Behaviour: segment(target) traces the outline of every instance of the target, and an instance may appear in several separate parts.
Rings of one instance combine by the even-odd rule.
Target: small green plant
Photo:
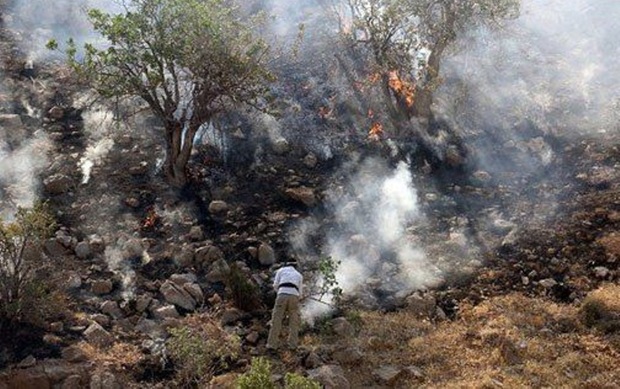
[[[210,317],[203,315],[195,315],[187,318],[183,326],[170,329],[171,336],[167,343],[167,350],[170,357],[176,366],[177,376],[182,386],[190,386],[209,381],[215,373],[229,368],[229,362],[234,360],[238,357],[240,350],[240,339],[235,335],[229,334]]]
[[[332,305],[338,305],[341,301],[343,291],[340,287],[336,277],[337,270],[342,262],[329,256],[326,257],[321,257],[318,262],[318,273],[317,286],[313,292],[312,298],[318,301],[323,301],[327,296],[331,297]]]
[[[271,378],[271,364],[268,359],[262,357],[252,358],[251,367],[249,371],[238,378],[236,384],[236,389],[276,389],[277,387]]]
[[[273,382],[271,375],[271,364],[268,359],[262,357],[252,358],[251,370],[237,378],[236,389],[278,389],[280,386]],[[284,389],[320,389],[321,387],[319,383],[311,379],[291,372],[285,374],[285,382]]]
[[[37,306],[37,296],[46,295],[40,293],[43,276],[37,278],[37,273],[42,276],[45,265],[45,258],[42,254],[42,245],[45,239],[52,235],[56,222],[44,203],[40,203],[31,208],[18,208],[13,220],[6,222],[0,220],[0,320],[4,321],[21,320],[25,315],[26,308],[33,308]]]
[[[285,376],[285,389],[321,389],[321,385],[317,382],[307,377],[302,376],[296,373],[287,373]]]

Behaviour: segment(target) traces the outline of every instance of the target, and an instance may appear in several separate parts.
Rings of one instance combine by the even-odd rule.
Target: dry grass
[[[143,355],[138,347],[134,345],[126,343],[116,343],[109,348],[105,349],[94,346],[92,344],[85,342],[81,342],[77,345],[87,358],[88,361],[101,368],[104,368],[115,371],[121,371],[138,363]]]
[[[435,325],[423,321],[406,312],[387,313],[367,312],[362,314],[362,327],[360,335],[351,341],[358,344],[365,354],[363,366],[350,366],[348,376],[353,387],[379,387],[372,377],[372,370],[385,365],[391,365],[403,368],[413,366],[424,372],[421,379],[405,373],[393,386],[399,388],[500,388],[544,387],[555,388],[617,388],[620,381],[620,344],[617,333],[609,334],[583,325],[580,319],[582,314],[579,307],[556,304],[542,299],[529,298],[519,294],[492,298],[478,306],[462,306],[459,320]],[[618,308],[620,285],[610,285],[592,293],[598,299],[611,300]]]

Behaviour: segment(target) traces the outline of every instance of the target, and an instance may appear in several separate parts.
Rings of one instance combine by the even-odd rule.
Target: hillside
[[[170,388],[185,385],[199,372],[200,381],[187,387],[233,388],[235,379],[250,370],[254,357],[268,358],[274,382],[282,385],[287,372],[312,377],[326,388],[443,388],[562,387],[615,388],[620,380],[620,288],[618,284],[620,253],[620,136],[616,122],[593,131],[580,127],[545,126],[525,116],[507,131],[498,124],[484,127],[479,116],[460,121],[448,114],[446,92],[436,108],[442,111],[429,142],[369,137],[366,126],[354,132],[354,98],[336,91],[333,82],[338,63],[333,56],[308,56],[281,70],[273,91],[279,115],[234,112],[221,119],[221,127],[207,129],[192,155],[189,186],[180,191],[169,186],[161,175],[160,125],[138,101],[120,102],[97,99],[61,61],[46,58],[31,63],[20,42],[29,39],[5,20],[0,35],[1,80],[0,111],[0,209],[5,220],[17,206],[45,200],[59,223],[53,237],[45,242],[40,270],[44,298],[24,315],[27,320],[0,326],[0,388]],[[274,294],[270,287],[273,267],[291,255],[299,259],[310,284],[320,258],[330,257],[341,262],[336,276],[345,294],[338,307],[306,299],[300,349],[268,356],[265,346]],[[187,334],[183,358],[173,352],[170,341]],[[459,143],[444,140],[459,130]]]

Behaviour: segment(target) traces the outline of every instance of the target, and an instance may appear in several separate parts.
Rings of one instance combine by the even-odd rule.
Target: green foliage
[[[203,316],[189,317],[184,326],[170,329],[171,336],[167,342],[167,350],[176,367],[177,375],[183,385],[190,385],[203,382],[208,382],[215,372],[229,367],[229,362],[237,358],[240,351],[240,339],[235,335],[229,334],[210,318]]]
[[[226,277],[226,285],[231,294],[232,300],[237,308],[247,311],[252,311],[262,308],[262,303],[258,287],[251,281],[235,263],[230,266],[230,270]]]
[[[302,376],[296,373],[287,373],[285,376],[285,389],[321,389],[321,385],[317,382],[307,377]]]
[[[280,386],[273,382],[271,376],[271,372],[272,366],[268,359],[262,357],[252,358],[251,370],[237,378],[236,389],[276,389]],[[320,384],[313,380],[295,373],[288,372],[285,376],[285,389],[321,389]]]
[[[107,40],[109,46],[102,48],[87,43],[80,51],[72,39],[67,42],[65,50],[70,65],[81,79],[88,82],[102,95],[108,97],[138,97],[145,101],[150,109],[164,124],[168,158],[164,166],[170,179],[178,179],[181,186],[186,179],[185,167],[190,157],[194,137],[201,125],[208,122],[217,113],[236,103],[254,104],[256,99],[265,93],[267,85],[274,78],[265,65],[269,58],[270,46],[254,33],[266,20],[263,14],[244,16],[233,0],[127,0],[125,14],[109,14],[97,9],[89,9],[88,16],[93,28]],[[58,49],[58,42],[51,40],[47,46],[51,49]]]
[[[21,319],[25,308],[31,308],[46,293],[41,293],[41,286],[36,282],[34,268],[44,269],[44,258],[42,254],[42,242],[51,235],[55,228],[55,220],[48,210],[45,204],[40,203],[29,209],[19,208],[12,221],[6,222],[0,222],[0,319],[5,320]]]
[[[329,295],[331,296],[336,304],[340,302],[342,295],[342,290],[339,286],[338,282],[336,278],[336,273],[342,261],[334,259],[331,257],[321,257],[319,260],[318,268],[322,281],[319,291],[319,300],[323,299],[324,296]]]

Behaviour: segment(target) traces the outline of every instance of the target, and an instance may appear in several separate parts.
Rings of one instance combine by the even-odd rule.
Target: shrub
[[[171,337],[167,342],[167,351],[176,368],[177,377],[182,386],[189,386],[208,381],[219,371],[228,369],[230,363],[238,357],[240,350],[240,340],[236,335],[227,333],[219,324],[210,317],[205,315],[188,316],[184,321],[182,326],[170,329]]]
[[[240,376],[237,380],[236,385],[236,389],[276,389],[279,387],[272,381],[271,374],[271,364],[268,359],[261,357],[253,358],[250,371]],[[295,373],[287,373],[285,376],[285,384],[284,389],[319,389],[321,388],[320,384],[313,380]]]
[[[266,358],[262,357],[253,358],[250,370],[238,378],[236,385],[236,389],[276,389],[277,387],[271,378],[271,364]]]
[[[287,373],[285,376],[285,389],[321,389],[321,385],[317,382],[307,377],[302,376],[296,373]]]
[[[262,302],[260,296],[258,287],[253,283],[249,279],[237,265],[234,263],[230,266],[230,270],[226,279],[226,284],[231,294],[232,299],[236,307],[245,311],[253,311],[262,308]]]
[[[42,254],[42,242],[50,236],[55,227],[55,221],[44,204],[37,204],[31,209],[19,208],[12,221],[0,222],[0,321],[22,320],[26,316],[37,316],[35,315],[27,315],[25,309],[34,309],[39,305],[38,300],[48,294],[48,290],[45,286],[43,281],[46,274],[43,270],[45,263],[45,258]]]
[[[620,286],[608,284],[590,293],[584,300],[580,308],[580,314],[582,322],[587,326],[599,329],[607,333],[616,332],[620,329]]]

